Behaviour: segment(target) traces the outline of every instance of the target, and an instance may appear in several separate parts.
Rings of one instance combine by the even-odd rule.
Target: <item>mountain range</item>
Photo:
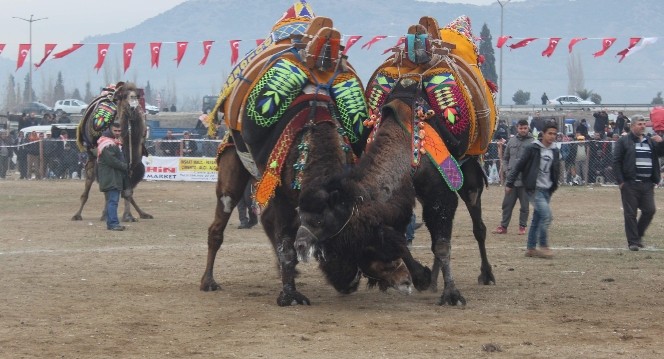
[[[58,72],[62,72],[66,91],[76,88],[84,94],[86,81],[95,90],[110,82],[129,79],[144,87],[149,80],[152,92],[159,92],[167,107],[173,101],[182,109],[198,109],[202,95],[217,94],[231,68],[229,40],[241,40],[240,53],[247,53],[255,44],[255,40],[266,37],[273,25],[292,4],[293,0],[189,0],[132,28],[99,36],[81,36],[81,43],[89,44],[62,59],[48,61],[38,70],[33,72],[34,88],[38,96],[53,86]],[[664,33],[660,18],[664,11],[664,0],[526,0],[503,4],[503,34],[512,36],[507,45],[529,37],[538,38],[526,47],[515,49],[503,47],[503,105],[513,104],[512,96],[518,89],[531,93],[531,103],[537,103],[542,93],[546,92],[550,98],[568,94],[568,42],[574,37],[586,37],[573,48],[582,64],[585,88],[599,94],[605,104],[648,104],[658,92],[664,91],[664,38],[618,63],[616,53],[628,46],[630,37],[663,37]],[[495,47],[501,28],[501,6],[497,3],[485,6],[411,0],[308,0],[316,15],[332,17],[335,27],[344,35],[363,35],[362,39],[348,52],[349,59],[365,83],[373,71],[388,55],[382,52],[393,46],[401,35],[423,15],[434,16],[442,27],[461,15],[468,15],[472,21],[474,35],[479,36],[482,25],[486,23],[491,33],[498,70],[501,50]],[[16,62],[0,58],[0,109],[5,98],[6,85],[9,75],[14,75],[22,88],[27,65],[15,72]],[[122,72],[122,43],[136,42],[131,65],[126,74]],[[111,43],[103,68],[98,72],[93,69],[97,59],[97,43]],[[163,42],[159,67],[150,67],[149,42]],[[174,63],[176,41],[189,41],[188,49],[179,66]],[[541,56],[551,37],[561,37],[560,44],[551,57]],[[215,40],[206,65],[199,65],[203,52],[201,43],[205,40]],[[595,58],[592,54],[602,49],[602,39],[616,37],[615,44],[602,56]],[[366,51],[360,46],[376,35],[389,35]],[[59,52],[72,44],[58,44]],[[105,27],[112,30],[112,18]]]

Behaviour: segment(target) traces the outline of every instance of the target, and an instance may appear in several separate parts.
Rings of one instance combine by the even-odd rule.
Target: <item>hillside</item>
[[[62,70],[68,92],[76,88],[83,93],[88,80],[93,89],[119,79],[135,81],[144,86],[149,81],[153,89],[158,89],[164,98],[171,98],[176,93],[178,109],[195,110],[199,98],[206,94],[217,93],[230,68],[229,39],[241,39],[240,53],[249,51],[255,40],[266,36],[272,25],[292,2],[284,0],[254,0],[250,11],[243,0],[190,0],[133,28],[103,36],[87,37],[81,33],[83,43],[91,43],[64,59],[48,61],[39,71],[34,72],[34,88],[38,95],[45,87],[51,87],[58,72]],[[589,37],[575,46],[583,65],[585,87],[601,95],[604,103],[649,103],[658,91],[664,91],[664,39],[619,63],[614,55],[626,46],[631,36],[664,36],[658,14],[664,13],[664,2],[660,0],[623,1],[619,0],[527,0],[507,4],[504,9],[504,33],[516,38],[535,37],[541,38],[520,50],[503,49],[503,104],[512,104],[511,96],[520,89],[531,93],[531,102],[536,102],[545,90],[550,98],[567,93],[567,44],[572,37]],[[471,16],[476,37],[484,23],[488,24],[495,43],[500,34],[500,8],[498,4],[486,6],[423,2],[412,0],[339,0],[332,2],[309,0],[316,14],[331,17],[342,34],[365,36],[349,53],[350,60],[365,81],[385,56],[382,51],[393,45],[410,24],[417,22],[421,15],[434,15],[442,26],[462,14]],[[15,73],[15,62],[0,58],[0,103],[4,100],[7,78],[12,73],[22,85],[27,69],[23,68]],[[122,75],[121,47],[123,42],[137,42],[132,64],[127,73]],[[112,43],[103,69],[98,73],[92,68],[96,62],[96,43]],[[150,68],[149,42],[163,42],[160,68]],[[592,54],[601,48],[600,38],[618,37],[616,44],[602,57],[593,58]],[[187,52],[179,67],[175,66],[175,41],[190,41]],[[549,37],[562,37],[561,44],[551,58],[542,57],[540,53],[547,47]],[[203,39],[215,41],[206,66],[200,66]],[[367,51],[358,46],[376,35],[392,35]],[[494,49],[497,62],[500,50]],[[62,49],[71,44],[59,44]]]

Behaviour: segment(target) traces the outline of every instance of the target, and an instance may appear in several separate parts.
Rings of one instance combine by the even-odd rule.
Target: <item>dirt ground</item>
[[[659,211],[646,236],[647,250],[627,252],[618,190],[614,187],[565,187],[553,196],[554,221],[550,236],[556,256],[552,260],[524,258],[525,239],[509,227],[509,235],[488,235],[488,252],[498,285],[478,286],[479,256],[465,208],[458,210],[454,233],[453,268],[457,285],[468,301],[466,308],[436,306],[440,293],[422,292],[408,296],[361,287],[358,292],[347,296],[337,294],[325,281],[314,263],[300,263],[299,289],[312,300],[312,306],[277,307],[276,302],[280,287],[275,258],[260,225],[250,230],[237,230],[237,215],[233,215],[214,273],[223,290],[203,293],[197,288],[205,266],[207,226],[212,222],[214,183],[143,182],[135,198],[156,219],[130,223],[126,232],[108,232],[99,220],[103,198],[95,186],[82,221],[71,222],[83,185],[82,181],[28,181],[0,180],[0,356],[6,358],[455,358],[662,358],[664,354],[664,275],[663,210]],[[498,224],[503,187],[491,187],[484,195],[485,221],[490,230]],[[432,261],[426,228],[418,229],[413,254],[429,266]],[[657,205],[664,206],[664,190],[657,190]]]

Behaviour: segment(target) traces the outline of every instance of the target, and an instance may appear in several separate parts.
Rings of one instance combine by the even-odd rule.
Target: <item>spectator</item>
[[[64,123],[71,123],[71,119],[67,113],[63,111],[58,119],[57,123],[63,124]]]
[[[172,104],[170,108],[170,112],[176,112],[176,105],[174,104]]]
[[[27,154],[27,173],[26,178],[29,179],[35,178],[36,179],[42,179],[42,173],[40,161],[40,144],[43,139],[43,133],[37,133],[36,131],[32,131],[28,137],[26,146],[25,147]]]
[[[597,112],[593,114],[595,121],[593,127],[595,133],[600,133],[600,139],[604,140],[606,137],[607,128],[609,120],[608,115],[606,111],[602,110]],[[587,139],[590,137],[584,135]]]
[[[98,159],[97,168],[97,174],[100,191],[104,193],[106,204],[105,209],[107,230],[122,231],[126,228],[120,225],[118,217],[118,204],[121,192],[127,187],[128,180],[127,175],[128,166],[120,148],[121,143],[119,139],[121,134],[121,128],[119,123],[114,122],[109,129],[105,130],[102,135],[98,140],[97,155]]]
[[[182,151],[182,155],[185,157],[194,157],[198,156],[198,148],[197,143],[195,140],[191,139],[191,135],[189,131],[185,131],[183,134]]]
[[[509,129],[504,120],[500,119],[496,130],[493,139],[496,141],[503,139],[506,140],[509,138]]]
[[[600,140],[600,134],[594,132],[593,139],[588,145],[589,152],[588,171],[588,183],[597,183],[600,178],[602,183],[605,179],[605,169],[610,167],[611,163],[610,142]]]
[[[590,138],[588,127],[589,129],[589,127],[585,119],[582,119],[580,123],[577,127],[575,132],[583,136],[585,137],[583,138]]]
[[[250,229],[258,223],[257,216],[253,209],[253,202],[251,194],[252,192],[252,182],[250,181],[246,186],[244,192],[237,205],[238,212],[240,223],[237,229]]]
[[[3,129],[0,129],[0,179],[5,179],[7,171],[9,167],[9,162],[12,155],[12,146],[13,144],[11,139],[8,134],[7,130]]]
[[[629,119],[624,115],[622,111],[619,111],[616,120],[616,125],[613,132],[615,134],[622,135],[624,131],[626,133],[625,128]]]
[[[588,178],[588,161],[589,157],[588,144],[586,141],[586,137],[582,135],[577,133],[576,138],[577,142],[575,146],[575,167],[574,176],[572,180],[572,185],[581,185],[585,184]]]
[[[24,128],[29,127],[34,125],[31,118],[24,112],[18,122],[18,127],[19,131]]]
[[[542,105],[547,105],[549,101],[549,99],[546,93],[545,91],[541,97]]]
[[[526,229],[529,209],[528,202],[528,196],[522,182],[521,175],[518,175],[514,183],[514,190],[505,193],[502,205],[502,219],[500,225],[492,232],[495,234],[506,234],[512,215],[513,210],[518,198],[520,204],[519,219],[519,229],[518,234],[522,235],[526,234]],[[528,145],[534,141],[533,137],[529,131],[529,126],[527,120],[523,119],[517,123],[517,135],[509,139],[504,152],[502,161],[506,168],[504,172],[509,173],[519,161]]]
[[[18,171],[19,170],[20,179],[27,179],[28,168],[27,165],[27,152],[25,146],[27,142],[26,137],[23,131],[18,131],[17,139],[16,142],[17,146],[16,150]]]
[[[619,138],[616,144],[613,156],[614,173],[620,189],[624,215],[624,224],[629,250],[636,251],[644,247],[643,237],[656,212],[654,193],[654,188],[661,180],[659,160],[658,156],[664,155],[664,144],[659,134],[649,137],[645,136],[646,121],[643,116],[634,116],[631,122],[630,133]],[[641,216],[637,219],[637,209],[641,209]]]
[[[542,141],[536,140],[528,146],[517,164],[510,172],[506,182],[505,193],[512,192],[519,174],[523,175],[522,180],[534,210],[528,235],[526,257],[552,258],[553,254],[548,243],[548,229],[552,219],[552,214],[550,206],[550,200],[552,195],[558,187],[559,168],[559,151],[554,144],[557,132],[557,124],[553,121],[546,121],[542,130]],[[538,251],[536,248],[538,241],[540,247]]]
[[[160,148],[163,156],[178,156],[178,150],[179,144],[174,135],[173,136],[173,131],[169,129],[166,135],[162,140],[160,144]]]

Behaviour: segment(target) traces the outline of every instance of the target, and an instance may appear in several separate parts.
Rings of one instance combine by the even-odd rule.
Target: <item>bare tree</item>
[[[15,90],[14,91],[16,85],[14,76],[10,74],[8,80],[6,88],[6,94],[4,112],[9,112],[13,111],[18,107],[18,103],[16,95]]]
[[[583,69],[579,53],[574,53],[569,55],[568,60],[567,66],[568,72],[568,94],[574,94],[581,90],[585,89],[585,83]]]

